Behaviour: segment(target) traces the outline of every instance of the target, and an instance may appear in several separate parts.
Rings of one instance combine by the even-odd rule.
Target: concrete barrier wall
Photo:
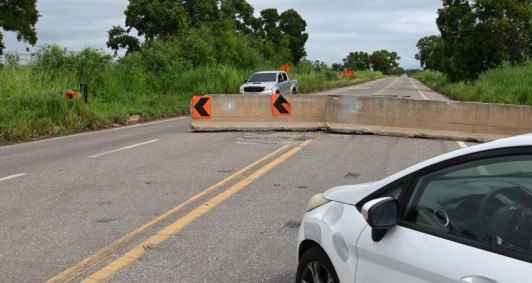
[[[532,132],[532,107],[507,105],[459,102],[455,101],[435,101],[392,98],[343,96],[331,97],[328,103],[326,119],[328,130],[336,132],[351,133],[368,133],[394,135],[398,134],[417,137],[435,137],[449,139],[482,141],[491,140],[507,136]]]
[[[447,139],[477,141],[486,141],[517,134],[532,132],[532,107],[522,106],[459,102],[453,101],[435,101],[380,97],[334,96],[317,96],[305,95],[284,97],[291,104],[291,115],[278,117],[272,115],[272,102],[270,96],[212,95],[212,115],[210,119],[191,119],[191,130],[196,131],[219,131],[230,130],[237,131],[260,130],[292,130],[296,131],[325,130],[341,133],[359,133]]]
[[[326,130],[325,118],[326,112],[327,97],[307,96],[283,96],[291,105],[291,112],[290,116],[273,116],[271,96],[252,96],[230,95],[212,95],[212,115],[210,119],[191,119],[191,129],[194,131],[230,131],[271,130],[292,130],[297,131]]]

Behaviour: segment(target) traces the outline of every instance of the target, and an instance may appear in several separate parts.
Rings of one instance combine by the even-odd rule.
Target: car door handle
[[[481,276],[464,276],[466,277],[462,277],[460,281],[462,283],[497,283],[497,281]]]

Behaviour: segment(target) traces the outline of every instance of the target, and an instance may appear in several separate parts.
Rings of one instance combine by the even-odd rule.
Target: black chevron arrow
[[[278,98],[273,104],[278,111],[282,114],[289,114],[289,111],[284,107],[283,103],[287,103],[288,105],[288,101],[281,95],[280,94]]]
[[[209,98],[200,98],[200,99],[196,104],[194,107],[194,108],[200,115],[204,117],[208,117],[210,116],[208,112],[203,108],[205,104],[209,101]]]

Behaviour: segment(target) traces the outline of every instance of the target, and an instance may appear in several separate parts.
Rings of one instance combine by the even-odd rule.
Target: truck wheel
[[[291,93],[294,95],[298,94],[297,93],[297,89],[295,88],[291,90],[293,91]]]

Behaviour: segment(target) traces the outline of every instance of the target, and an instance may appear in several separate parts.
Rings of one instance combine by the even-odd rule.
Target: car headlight
[[[321,206],[329,202],[331,202],[330,201],[324,198],[322,193],[320,193],[315,195],[309,200],[306,210],[308,212]]]

